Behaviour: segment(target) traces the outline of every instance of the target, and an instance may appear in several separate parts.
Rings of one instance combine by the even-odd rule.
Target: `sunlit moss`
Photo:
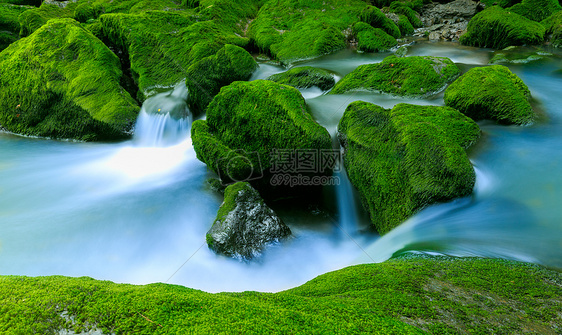
[[[139,107],[120,83],[122,75],[119,59],[99,40],[72,19],[53,19],[30,36],[12,44],[0,54],[0,125],[14,133],[60,138],[72,138],[82,140],[94,140],[126,137],[135,122]]]
[[[387,57],[380,63],[361,65],[337,83],[330,94],[342,94],[351,91],[370,91],[383,92],[402,96],[421,97],[437,93],[445,88],[445,86],[459,76],[460,72],[458,68],[450,59],[442,57],[421,56],[403,57],[397,57],[393,55]]]
[[[460,43],[467,45],[500,49],[513,45],[533,45],[542,43],[544,38],[545,30],[541,24],[530,20],[516,13],[505,10],[498,6],[493,6],[479,13],[470,20],[466,33],[460,37]]]
[[[450,85],[445,92],[444,98],[446,105],[453,107],[475,120],[490,119],[503,124],[527,124],[532,122],[535,115],[529,102],[530,91],[521,79],[506,67],[501,65],[474,68],[470,70]]]
[[[340,141],[345,151],[344,162],[350,181],[357,189],[374,225],[381,234],[388,232],[422,208],[436,202],[442,202],[471,194],[475,181],[475,173],[465,151],[479,137],[480,129],[472,120],[450,107],[422,106],[398,104],[391,111],[367,102],[357,101],[348,106],[338,127]]]
[[[374,28],[370,25],[366,23],[362,22],[357,22],[353,27],[353,32],[356,37],[357,41],[357,49],[361,51],[370,52],[375,52],[386,51],[393,47],[398,44],[395,38],[389,35],[383,30],[379,28]]]
[[[545,19],[556,12],[562,10],[562,6],[560,5],[558,0],[524,0],[518,3],[507,9],[508,11],[516,13],[529,19],[535,21],[541,21]]]

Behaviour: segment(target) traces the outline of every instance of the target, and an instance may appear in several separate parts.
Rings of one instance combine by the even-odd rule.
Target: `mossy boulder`
[[[422,56],[398,57],[392,55],[387,57],[380,63],[361,65],[338,82],[330,93],[333,94],[341,94],[352,91],[370,91],[386,93],[400,96],[419,97],[423,97],[434,94],[444,89],[446,85],[456,79],[460,74],[460,70],[450,59],[443,57]]]
[[[540,24],[513,12],[505,10],[498,6],[494,6],[484,10],[473,17],[469,22],[466,33],[460,37],[460,43],[466,45],[499,49],[514,45],[534,45],[543,43],[545,32],[545,28]]]
[[[538,50],[536,48],[520,47],[510,47],[494,52],[489,64],[525,64],[529,63],[548,59],[549,56],[553,56],[552,54],[544,51]]]
[[[106,14],[101,16],[100,20],[104,37],[128,56],[132,75],[141,92],[146,93],[156,86],[173,86],[187,76],[190,66],[203,58],[215,55],[226,43],[246,47],[250,41],[246,38],[242,37],[237,31],[214,20],[198,21],[188,13],[176,11],[171,12],[157,11],[149,11],[138,14]]]
[[[270,76],[267,80],[294,87],[298,89],[306,89],[315,86],[323,90],[330,90],[335,84],[334,74],[329,71],[322,69],[309,66],[303,66],[301,67],[296,67],[284,72]]]
[[[19,15],[33,7],[12,5],[13,4],[0,3],[0,52],[9,45],[19,39],[20,24],[19,23]]]
[[[248,28],[248,35],[262,52],[268,53],[276,58],[283,64],[290,64],[296,61],[315,57],[346,48],[346,36],[342,33],[358,21],[361,11],[368,5],[364,2],[359,0],[321,0],[303,1],[281,0],[279,1],[268,1],[261,7],[257,16]]]
[[[475,181],[475,172],[465,151],[480,135],[479,127],[472,120],[450,107],[422,106],[399,104],[389,110],[367,102],[357,101],[348,106],[338,126],[338,135],[344,151],[344,164],[350,180],[361,196],[362,202],[378,232],[385,234],[422,208],[434,203],[446,201],[471,194]]]
[[[562,47],[562,11],[559,11],[540,22],[546,28],[546,34],[550,35],[551,45],[555,47]]]
[[[558,0],[524,0],[520,2],[505,10],[516,13],[529,19],[535,21],[539,22],[547,18],[558,11],[562,10],[562,6],[560,4]]]
[[[263,250],[267,245],[281,240],[291,235],[291,231],[271,208],[267,206],[257,191],[248,182],[238,182],[227,187],[224,194],[224,201],[220,207],[215,220],[206,237],[208,247],[217,253],[245,260],[249,260],[260,255]]]
[[[378,8],[373,6],[368,6],[364,8],[360,15],[360,20],[372,26],[373,27],[380,28],[392,37],[397,38],[401,36],[400,30],[396,24],[390,19]]]
[[[353,27],[353,33],[356,37],[357,43],[357,49],[361,51],[370,52],[375,52],[386,51],[397,45],[396,39],[388,34],[383,30],[379,28],[374,28],[370,25],[366,23],[362,22],[357,22]]]
[[[203,112],[207,106],[215,95],[219,92],[221,87],[225,86],[235,81],[241,81],[248,80],[256,69],[258,65],[251,55],[245,50],[239,46],[227,44],[214,55],[204,58],[191,65],[187,71],[186,78],[186,84],[189,90],[188,103],[193,112]]]
[[[529,90],[522,80],[505,66],[498,65],[473,68],[466,73],[449,86],[445,92],[444,99],[446,105],[455,108],[464,114],[475,120],[490,119],[502,124],[517,124],[521,125],[531,123],[535,116],[529,101],[531,95]]]
[[[127,137],[138,115],[139,107],[126,90],[120,85],[122,74],[119,58],[98,39],[72,19],[55,19],[50,21],[31,35],[12,44],[0,54],[0,125],[6,129],[15,133],[56,138],[71,138],[81,140],[97,140]]]
[[[292,87],[265,80],[258,80],[250,82],[236,82],[224,87],[208,106],[206,120],[198,120],[193,123],[191,134],[194,148],[198,158],[219,175],[222,181],[227,184],[237,181],[250,181],[260,192],[274,186],[270,179],[272,173],[283,160],[282,156],[277,158],[274,154],[282,152],[294,155],[297,150],[312,151],[331,150],[331,139],[327,130],[314,121],[303,98],[298,90]]]
[[[405,3],[398,1],[393,1],[389,7],[389,10],[394,13],[404,15],[408,20],[411,25],[415,28],[419,28],[423,26],[423,24],[420,18],[418,13]]]
[[[402,35],[403,36],[412,35],[414,32],[414,28],[413,26],[405,15],[400,14],[399,16],[398,14],[399,19],[397,23],[398,26]]]

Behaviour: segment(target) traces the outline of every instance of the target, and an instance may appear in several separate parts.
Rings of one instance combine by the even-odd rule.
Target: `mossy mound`
[[[380,28],[386,32],[386,33],[395,38],[399,38],[401,35],[399,27],[390,19],[385,16],[379,8],[372,6],[368,6],[361,12],[360,17],[361,21],[366,23],[374,27]]]
[[[418,16],[417,12],[405,3],[399,1],[395,1],[393,2],[392,2],[389,8],[391,12],[398,14],[400,14],[406,16],[409,22],[415,28],[419,28],[423,26],[423,24],[421,20]]]
[[[273,186],[268,176],[284,158],[275,158],[275,153],[284,152],[294,155],[298,149],[315,151],[331,149],[331,139],[328,131],[314,121],[300,92],[292,87],[265,80],[249,82],[235,82],[228,86],[223,87],[207,108],[207,119],[194,122],[192,128],[192,140],[197,157],[219,176],[224,183],[250,180],[258,190]]]
[[[301,89],[310,88],[314,86],[318,87],[323,90],[330,90],[335,84],[334,74],[326,70],[309,66],[304,66],[302,67],[296,67],[282,73],[275,74],[267,78],[268,80]]]
[[[408,19],[405,15],[400,14],[399,16],[399,20],[397,24],[399,28],[402,35],[403,36],[412,35],[414,32],[414,28]]]
[[[42,1],[43,0],[0,0],[0,4],[5,3],[17,5],[24,5],[33,6],[37,7],[41,5]]]
[[[562,275],[533,265],[495,260],[431,258],[393,259],[383,263],[358,265],[322,275],[298,287],[274,294],[253,292],[211,294],[177,285],[164,284],[134,285],[95,280],[87,277],[75,278],[58,276],[42,277],[0,276],[0,331],[11,334],[56,333],[66,328],[77,334],[94,328],[105,334],[180,334],[216,334],[226,332],[233,334],[261,333],[296,334],[328,334],[337,331],[343,333],[394,334],[446,334],[467,333],[482,334],[523,333],[530,328],[544,334],[556,333],[562,320],[558,312],[562,307],[560,300]]]
[[[560,5],[558,0],[524,0],[506,9],[511,12],[516,13],[529,19],[535,21],[539,22],[547,18],[556,12],[562,10],[562,6]]]
[[[256,18],[251,24],[248,31],[248,35],[262,52],[266,52],[278,59],[282,64],[289,64],[296,61],[315,57],[345,48],[346,44],[346,37],[342,32],[351,27],[353,23],[357,22],[361,12],[366,6],[365,2],[358,0],[323,0],[303,1],[281,0],[279,1],[268,1],[262,6]]]
[[[260,255],[262,251],[267,245],[281,240],[291,235],[291,230],[283,222],[272,209],[267,206],[257,191],[248,182],[238,182],[227,187],[224,194],[224,201],[220,207],[216,218],[206,236],[208,247],[217,253],[245,260],[249,260]]]
[[[25,6],[19,6],[10,4],[0,3],[0,52],[4,49],[10,44],[14,42],[19,39],[20,24],[19,23],[19,15],[33,7]]]
[[[460,43],[466,45],[499,49],[514,45],[532,45],[541,44],[544,39],[545,30],[542,25],[513,12],[505,10],[498,6],[494,6],[484,10],[473,17],[469,22],[466,33],[460,37]]]
[[[396,39],[388,34],[383,30],[379,28],[374,28],[370,25],[366,23],[362,22],[357,22],[353,27],[353,32],[356,37],[357,41],[357,49],[361,51],[370,52],[375,52],[386,51],[393,47],[397,45]]]
[[[247,51],[240,47],[233,45],[227,44],[214,55],[205,58],[191,65],[186,74],[186,84],[189,90],[188,103],[193,112],[203,112],[207,106],[215,95],[219,92],[221,87],[225,86],[235,81],[239,81],[248,80],[257,67],[257,63]]]
[[[28,37],[12,44],[0,54],[0,125],[8,130],[19,134],[83,140],[96,140],[120,138],[126,137],[135,122],[139,107],[129,94],[120,84],[122,73],[119,60],[103,43],[72,19],[54,19]]]
[[[184,12],[147,11],[137,15],[125,14],[107,14],[100,17],[103,35],[113,44],[128,54],[132,75],[140,90],[145,93],[155,86],[172,86],[187,76],[189,67],[196,62],[206,57],[214,55],[227,43],[244,47],[248,45],[249,39],[240,36],[239,28],[232,28],[218,20],[209,20],[196,22],[196,18]]]
[[[506,67],[501,65],[492,65],[492,66],[473,68],[466,73],[449,86],[445,92],[444,99],[446,105],[455,108],[464,114],[475,120],[490,119],[502,124],[517,124],[521,125],[531,123],[535,116],[530,104],[530,91],[521,79]]]
[[[456,79],[460,74],[460,70],[450,59],[443,57],[422,56],[402,57],[397,57],[392,55],[387,57],[380,63],[361,65],[338,82],[330,93],[333,94],[341,94],[352,91],[371,91],[387,93],[401,96],[422,97],[434,94],[444,89],[446,85]]]
[[[551,35],[550,39],[552,46],[557,47],[562,47],[562,10],[541,21],[541,23],[545,28],[547,34]]]
[[[371,220],[380,234],[385,234],[422,208],[437,202],[444,202],[471,194],[475,181],[475,173],[465,151],[473,143],[478,139],[480,132],[479,128],[472,120],[450,107],[422,106],[398,104],[391,111],[367,102],[357,101],[348,106],[338,126],[338,135],[344,151],[344,163],[350,180],[361,196],[363,205],[370,214]]]

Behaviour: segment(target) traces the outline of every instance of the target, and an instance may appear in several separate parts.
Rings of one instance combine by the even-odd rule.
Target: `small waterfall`
[[[358,215],[356,205],[356,201],[352,186],[349,180],[346,172],[342,166],[342,170],[336,174],[337,178],[339,179],[339,183],[336,187],[336,192],[339,216],[339,225],[345,235],[352,236],[356,235],[358,228]]]
[[[188,92],[185,84],[182,80],[172,91],[157,94],[149,98],[144,102],[135,127],[134,141],[138,146],[147,147],[163,147],[177,144],[189,137],[189,131],[192,120],[192,116],[187,106],[187,101]]]

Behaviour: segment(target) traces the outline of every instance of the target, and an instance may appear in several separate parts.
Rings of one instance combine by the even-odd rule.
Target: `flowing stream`
[[[206,179],[214,176],[195,156],[189,136],[190,114],[185,103],[187,92],[181,83],[175,89],[154,96],[146,101],[140,114],[133,140],[119,143],[81,143],[28,138],[0,132],[0,275],[50,275],[89,276],[100,279],[139,284],[158,282],[174,283],[211,292],[226,291],[277,291],[301,284],[320,274],[356,263],[381,261],[406,251],[507,258],[535,262],[556,268],[562,268],[562,108],[562,76],[553,73],[562,67],[559,56],[546,61],[509,66],[528,85],[544,118],[532,126],[520,127],[480,123],[484,135],[469,155],[477,170],[477,186],[472,196],[425,209],[385,236],[379,238],[369,227],[368,219],[343,171],[336,174],[341,184],[326,188],[320,206],[309,208],[279,205],[276,209],[291,228],[295,237],[283,243],[270,246],[261,258],[248,264],[216,255],[206,247],[205,234],[212,224],[222,198],[207,186]],[[333,135],[346,106],[354,100],[366,100],[388,108],[399,102],[443,105],[442,94],[427,100],[400,99],[376,94],[323,95],[316,88],[302,91],[316,119]],[[452,43],[420,43],[410,47],[409,55],[448,56],[464,70],[487,63],[491,57],[490,50],[463,47]],[[362,64],[378,62],[390,53],[363,54],[346,51],[301,63],[334,71],[340,78]],[[261,79],[285,69],[271,64],[261,64],[252,79]]]

